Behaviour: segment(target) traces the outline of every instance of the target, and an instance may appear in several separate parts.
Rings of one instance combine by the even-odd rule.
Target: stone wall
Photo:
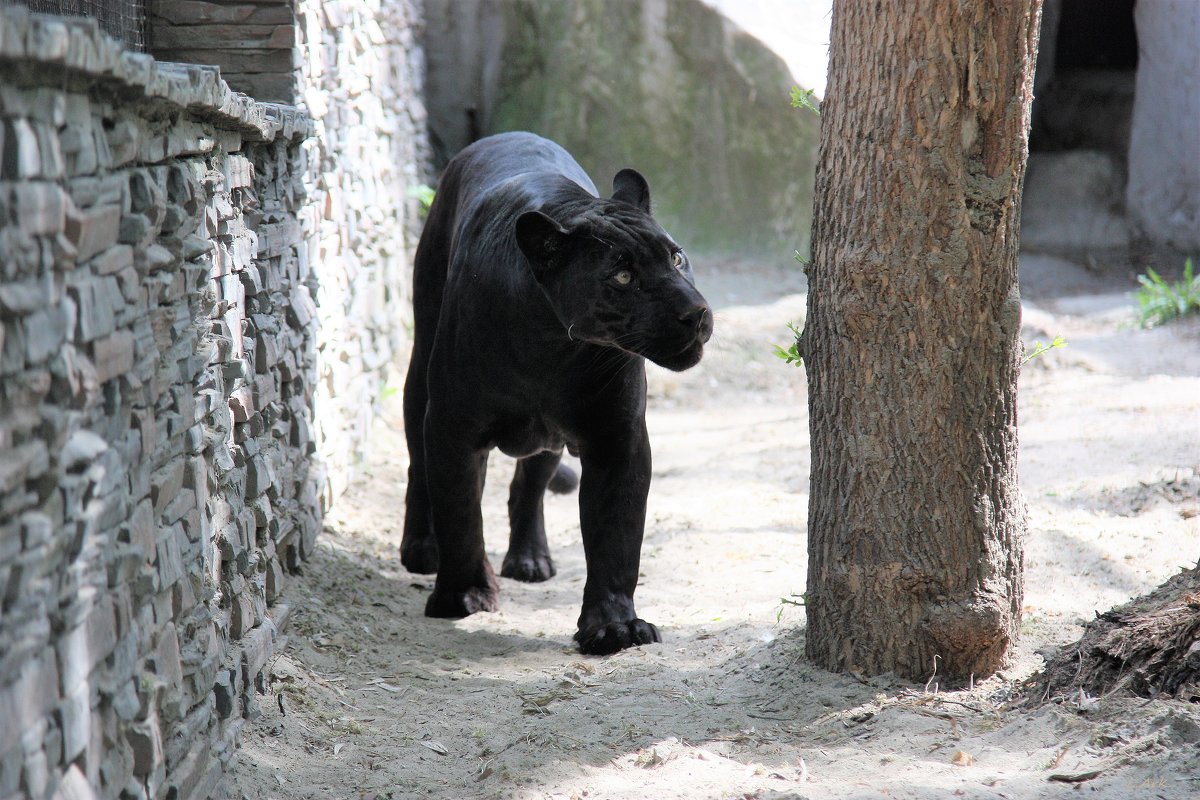
[[[294,103],[297,95],[296,20],[293,0],[244,0],[232,3],[211,2],[207,0],[146,0],[150,53],[160,59],[218,66],[230,87],[263,101]]]
[[[386,384],[404,371],[394,367],[407,356],[410,324],[409,276],[420,225],[419,206],[413,189],[429,180],[424,99],[424,58],[418,41],[423,25],[421,0],[247,0],[235,3],[214,3],[195,0],[150,0],[149,35],[154,55],[179,61],[219,65],[232,88],[256,97],[294,103],[308,113],[315,127],[310,152],[314,206],[318,211],[315,268],[320,279],[317,296],[323,319],[318,346],[320,378],[317,389],[319,451],[329,467],[330,495],[341,493],[362,456],[374,407]]]
[[[243,717],[255,711],[255,689],[287,609],[277,601],[284,572],[314,546],[326,479],[315,452],[313,405],[318,383],[315,255],[326,235],[311,186],[316,174],[308,119],[291,108],[258,104],[229,90],[214,69],[165,64],[122,50],[92,22],[31,15],[21,7],[0,7],[0,798],[200,798],[221,795],[222,767],[234,751]]]
[[[296,0],[300,105],[314,120],[311,160],[319,212],[316,252],[322,322],[318,345],[320,374],[316,392],[318,435],[321,456],[329,466],[330,492],[341,493],[362,457],[377,400],[388,383],[398,387],[408,353],[411,327],[410,276],[421,220],[414,189],[429,178],[424,98],[424,57],[417,41],[422,27],[421,0]]]

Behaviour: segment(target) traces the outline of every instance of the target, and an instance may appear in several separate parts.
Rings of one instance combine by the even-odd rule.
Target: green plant
[[[780,346],[776,345],[774,349],[774,354],[786,363],[801,367],[803,359],[800,349],[803,332],[795,323],[788,322],[787,325],[793,336],[793,342],[786,350]]]
[[[1138,323],[1146,329],[1188,314],[1200,312],[1200,276],[1195,276],[1193,261],[1189,258],[1185,262],[1182,279],[1173,284],[1164,279],[1152,268],[1147,268],[1147,274],[1138,276],[1138,282],[1142,285],[1135,295],[1138,306]]]
[[[815,114],[820,115],[820,111],[815,99],[815,89],[802,90],[798,85],[791,88],[791,105],[795,108],[805,108],[810,110]]]
[[[1022,364],[1026,364],[1035,358],[1053,349],[1064,347],[1068,344],[1061,335],[1056,335],[1052,342],[1048,345],[1039,341],[1035,341],[1033,350],[1023,358]]]
[[[417,199],[421,207],[422,213],[427,214],[433,202],[435,195],[435,190],[431,187],[425,184],[419,184],[408,189],[408,195]]]
[[[777,611],[777,624],[781,622],[784,611],[787,606],[804,607],[807,601],[807,597],[806,593],[793,593],[788,597],[780,598],[780,604]]]

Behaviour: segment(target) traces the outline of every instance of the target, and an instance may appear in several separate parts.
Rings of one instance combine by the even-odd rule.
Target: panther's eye
[[[628,285],[633,281],[633,274],[628,270],[620,270],[612,276],[614,281],[618,284],[623,286]]]
[[[681,270],[683,267],[685,262],[685,258],[682,251],[676,251],[672,257],[674,269]]]

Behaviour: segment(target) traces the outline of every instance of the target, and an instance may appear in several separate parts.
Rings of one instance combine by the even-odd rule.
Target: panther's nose
[[[680,322],[698,332],[702,329],[709,313],[709,308],[705,305],[697,305],[679,316]]]

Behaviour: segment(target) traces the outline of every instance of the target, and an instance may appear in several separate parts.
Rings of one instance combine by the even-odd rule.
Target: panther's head
[[[684,251],[651,217],[649,188],[643,176],[629,168],[616,174],[612,199],[592,199],[549,210],[562,218],[556,219],[539,210],[522,214],[515,223],[516,240],[568,336],[575,340],[613,346],[648,359],[671,370],[682,371],[698,363],[713,329],[713,317],[706,301],[695,288],[692,268]]]

